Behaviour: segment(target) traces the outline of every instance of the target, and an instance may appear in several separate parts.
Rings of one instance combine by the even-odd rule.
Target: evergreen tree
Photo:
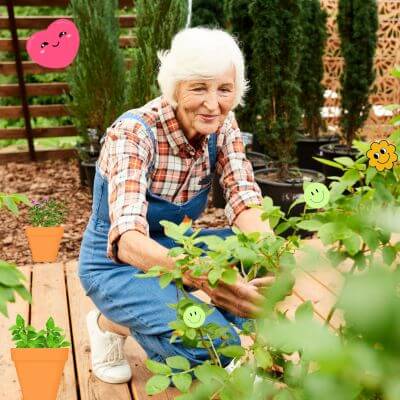
[[[129,93],[127,99],[127,108],[138,108],[159,95],[159,89],[156,81],[158,64],[157,51],[170,48],[172,39],[175,34],[185,26],[187,13],[187,4],[181,0],[135,0],[136,16],[136,27],[137,47],[133,49],[133,64],[131,68],[129,79]]]
[[[314,139],[318,138],[319,132],[322,125],[321,110],[324,103],[324,87],[321,82],[322,82],[324,72],[323,57],[327,36],[327,30],[326,26],[327,14],[321,7],[319,0],[303,0],[303,20],[302,24],[303,30],[303,47],[299,72],[299,82],[301,90],[300,100],[300,104],[304,112],[304,119],[306,132],[310,134]]]
[[[211,28],[224,28],[225,24],[224,12],[223,7],[223,0],[192,0],[192,10],[191,27],[201,26],[205,26]]]
[[[250,86],[245,98],[245,103],[244,108],[240,106],[234,111],[240,127],[243,131],[255,132],[255,80],[252,55],[252,48],[253,22],[249,12],[249,0],[225,0],[225,12],[227,20],[227,28],[238,40],[245,58],[246,78],[250,82]]]
[[[376,48],[378,23],[377,8],[377,4],[376,0],[339,0],[338,24],[341,42],[341,51],[345,61],[345,65],[343,73],[341,77],[341,101],[342,109],[341,126],[346,139],[347,145],[350,147],[355,136],[359,128],[361,128],[368,116],[371,106],[368,100],[372,85],[375,79],[375,72],[373,67]]]
[[[299,98],[300,90],[298,80],[298,71],[301,58],[302,42],[302,31],[301,27],[302,13],[302,3],[297,0],[252,0],[250,7],[250,13],[254,26],[252,48],[255,82],[257,115],[257,135],[259,143],[263,146],[265,153],[270,155],[277,160],[279,178],[284,179],[289,176],[289,166],[295,162],[296,133],[301,119],[301,110],[299,106]]]
[[[70,97],[68,101],[75,125],[87,143],[86,128],[97,128],[101,134],[123,110],[125,95],[125,72],[123,54],[119,46],[119,21],[115,14],[118,9],[117,0],[71,0],[70,5],[71,14],[80,33],[80,46],[78,54],[74,62],[67,70],[67,81],[70,87]]]

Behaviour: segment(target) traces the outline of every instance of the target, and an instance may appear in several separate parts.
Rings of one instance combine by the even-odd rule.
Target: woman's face
[[[192,140],[198,136],[206,136],[217,131],[224,121],[228,113],[232,109],[235,98],[235,72],[234,67],[232,67],[224,73],[211,79],[197,79],[181,82],[177,85],[176,98],[177,102],[176,117],[180,125],[188,140]]]

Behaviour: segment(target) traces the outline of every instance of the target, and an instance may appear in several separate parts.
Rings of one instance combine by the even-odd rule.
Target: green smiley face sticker
[[[324,184],[320,183],[309,183],[304,190],[304,196],[306,204],[310,208],[323,208],[328,204],[330,195],[328,188]]]
[[[183,316],[183,320],[186,325],[191,328],[198,328],[203,325],[206,317],[205,313],[201,307],[196,305],[192,305],[185,309]]]

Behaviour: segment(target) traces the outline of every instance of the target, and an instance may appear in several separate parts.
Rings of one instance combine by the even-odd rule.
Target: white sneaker
[[[98,318],[101,313],[97,310],[92,310],[86,315],[87,327],[90,341],[92,370],[94,375],[102,381],[109,383],[124,383],[129,381],[132,375],[130,366],[123,353],[123,348],[126,337],[107,331],[102,331],[98,325]]]
[[[228,365],[223,368],[230,374],[232,373],[234,369],[240,366],[240,364],[238,361],[232,360]],[[256,375],[254,380],[254,384],[256,384],[262,381],[262,380],[263,379]]]

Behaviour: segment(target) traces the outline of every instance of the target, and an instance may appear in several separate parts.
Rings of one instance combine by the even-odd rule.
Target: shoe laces
[[[123,340],[119,338],[110,338],[107,350],[106,349],[105,358],[104,356],[105,361],[100,364],[105,365],[111,365],[115,366],[117,365],[121,365],[125,363],[125,361],[123,353]]]

